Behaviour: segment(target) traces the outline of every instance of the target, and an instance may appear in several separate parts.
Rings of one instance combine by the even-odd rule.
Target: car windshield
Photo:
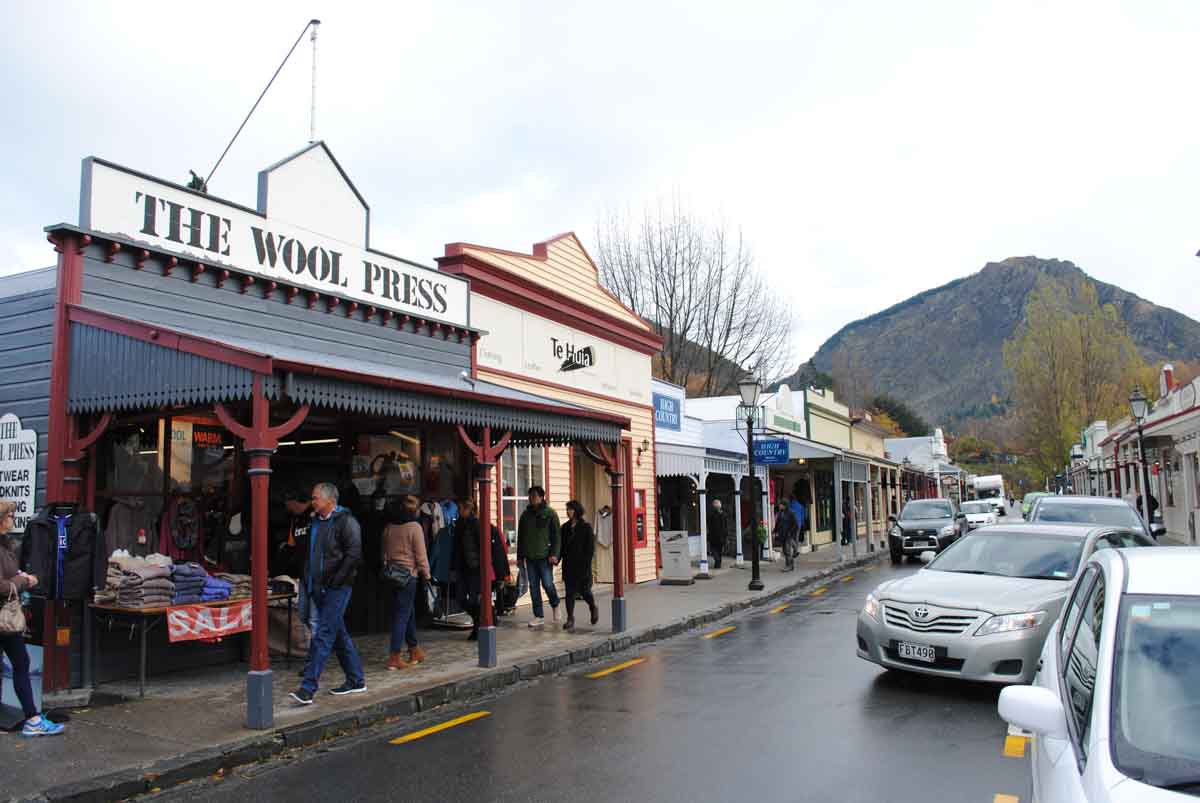
[[[911,501],[903,508],[900,519],[911,520],[948,518],[952,516],[952,508],[949,502],[936,500]]]
[[[929,564],[928,569],[939,571],[994,575],[1029,579],[1068,580],[1074,576],[1084,547],[1084,538],[1070,536],[1009,531],[994,532],[994,528],[988,528],[978,534],[968,535],[948,548]]]
[[[1091,504],[1084,502],[1072,502],[1056,500],[1043,500],[1038,506],[1034,516],[1034,521],[1090,524],[1141,528],[1141,523],[1133,509],[1124,504]]]
[[[1200,786],[1200,685],[1196,681],[1196,667],[1200,665],[1200,596],[1125,595],[1120,607],[1113,687],[1112,722],[1114,764],[1125,774],[1154,786],[1182,788]]]
[[[993,508],[991,504],[987,502],[967,502],[962,505],[961,509],[964,514],[988,514],[992,512]]]

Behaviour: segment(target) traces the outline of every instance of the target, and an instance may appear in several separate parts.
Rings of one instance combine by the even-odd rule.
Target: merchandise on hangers
[[[152,535],[156,532],[156,515],[146,503],[146,499],[139,497],[118,497],[111,500],[112,504],[108,512],[107,525],[105,529],[106,547],[112,550],[122,549],[133,555],[147,555],[154,547]]]
[[[184,496],[173,495],[168,502],[160,522],[159,552],[167,555],[178,561],[203,561],[204,535],[201,525],[201,517],[195,500]]]
[[[613,527],[612,510],[610,506],[604,505],[598,512],[594,523],[597,542],[598,545],[607,548],[611,548],[613,536]]]
[[[446,498],[439,503],[443,513],[443,519],[446,526],[453,526],[457,520],[459,515],[457,502],[451,498]]]
[[[427,532],[427,541],[432,542],[441,532],[446,525],[445,517],[445,513],[441,505],[434,501],[427,500],[420,505],[418,512],[423,521],[427,516],[429,520],[429,528]]]
[[[52,599],[74,600],[90,598],[93,591],[104,587],[107,553],[104,534],[100,531],[98,520],[94,513],[82,510],[72,503],[53,503],[42,509],[27,525],[21,548],[22,566],[41,580],[34,593]]]

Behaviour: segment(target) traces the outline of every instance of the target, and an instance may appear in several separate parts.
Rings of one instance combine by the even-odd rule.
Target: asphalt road
[[[763,610],[714,626],[707,634],[734,624],[735,629],[710,638],[694,633],[515,690],[473,706],[434,711],[417,722],[380,730],[245,770],[223,780],[198,783],[156,796],[173,800],[228,800],[515,801],[855,801],[987,803],[1028,799],[1028,759],[1003,756],[1007,728],[995,713],[998,689],[884,671],[855,657],[855,619],[865,593],[885,578],[917,571],[914,564],[894,568],[884,562],[845,581],[829,583],[825,593],[797,596],[786,609]],[[483,712],[487,715],[421,737],[419,730]],[[587,676],[635,659],[643,661],[598,678]],[[392,740],[416,733],[417,738],[397,745]]]

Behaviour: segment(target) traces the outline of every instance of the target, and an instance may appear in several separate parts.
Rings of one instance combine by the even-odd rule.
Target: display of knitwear
[[[233,586],[229,583],[219,578],[213,578],[209,577],[205,582],[202,589],[202,599],[207,602],[212,601],[221,601],[229,599]]]
[[[234,599],[250,597],[252,592],[252,578],[248,575],[223,573],[219,573],[214,576],[228,583],[231,587],[229,598]]]
[[[155,546],[156,522],[158,515],[157,506],[148,505],[146,499],[139,497],[115,498],[108,514],[108,523],[105,531],[107,546],[128,554],[145,555]]]

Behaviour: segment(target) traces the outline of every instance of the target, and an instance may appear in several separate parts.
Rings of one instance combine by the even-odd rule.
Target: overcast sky
[[[183,183],[190,168],[205,175],[309,17],[320,17],[317,129],[372,206],[373,246],[430,264],[447,242],[463,240],[527,251],[533,242],[572,229],[593,247],[596,221],[607,208],[634,209],[678,193],[695,210],[741,226],[777,290],[795,303],[798,361],[846,323],[1008,256],[1031,254],[1072,260],[1093,276],[1200,319],[1196,287],[1200,178],[1200,2],[1176,2],[795,2],[311,3],[28,3],[0,0],[5,22],[0,64],[5,159],[0,167],[0,273],[51,264],[54,255],[41,230],[48,223],[78,220],[79,159],[92,154]],[[303,42],[209,185],[211,193],[253,206],[258,170],[307,143],[311,49]]]

